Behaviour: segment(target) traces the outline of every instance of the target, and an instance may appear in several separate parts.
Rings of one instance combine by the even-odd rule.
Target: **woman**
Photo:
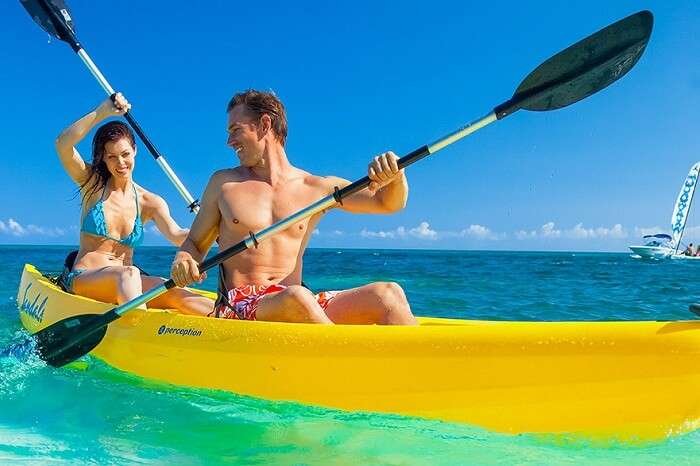
[[[85,162],[75,147],[93,127],[107,118],[124,115],[131,106],[119,92],[113,101],[108,98],[95,109],[65,129],[56,141],[56,148],[63,167],[80,188],[82,206],[79,251],[73,266],[64,280],[65,287],[73,293],[101,301],[122,304],[163,283],[162,277],[141,276],[139,269],[133,265],[133,249],[142,242],[145,223],[152,220],[160,232],[174,245],[179,246],[187,238],[188,230],[180,228],[170,215],[168,207],[163,199],[137,185],[132,178],[135,162],[136,148],[133,134],[124,123],[117,121],[107,123],[98,128],[93,139],[91,165]],[[177,309],[186,314],[207,315],[213,311],[213,301],[185,289],[175,288],[148,303],[148,307]]]

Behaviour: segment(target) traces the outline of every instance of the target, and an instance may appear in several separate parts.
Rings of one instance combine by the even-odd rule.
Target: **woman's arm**
[[[81,185],[88,179],[90,166],[83,159],[75,147],[87,134],[93,128],[102,121],[110,117],[124,115],[131,107],[127,100],[119,93],[115,97],[115,103],[109,98],[104,101],[94,110],[73,123],[62,132],[56,140],[55,144],[61,163],[68,174],[77,184]]]
[[[159,196],[149,192],[148,196],[151,209],[151,216],[158,230],[174,245],[180,247],[187,237],[189,233],[189,229],[181,228],[171,216],[167,203]]]

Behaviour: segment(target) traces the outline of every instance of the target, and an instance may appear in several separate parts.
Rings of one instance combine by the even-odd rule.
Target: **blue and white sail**
[[[700,162],[696,162],[691,168],[687,176],[676,201],[672,216],[671,227],[673,242],[677,251],[680,245],[680,241],[682,237],[686,224],[690,208],[697,184],[700,173]]]

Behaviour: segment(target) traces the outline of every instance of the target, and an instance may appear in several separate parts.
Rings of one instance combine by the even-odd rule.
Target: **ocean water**
[[[222,392],[192,389],[161,384],[125,374],[88,357],[87,363],[55,370],[37,361],[21,362],[0,358],[0,464],[204,464],[367,464],[412,465],[492,464],[505,465],[700,464],[700,431],[647,444],[597,443],[547,436],[497,434],[474,426],[387,415],[342,412],[288,403],[267,401]],[[695,318],[686,310],[689,303],[700,299],[700,260],[651,263],[637,261],[624,254],[580,253],[549,253],[309,249],[305,258],[305,282],[314,289],[346,288],[377,280],[393,280],[403,285],[416,315],[502,320],[670,320]],[[24,262],[33,263],[43,271],[59,271],[68,247],[0,246],[0,349],[22,336],[14,300]],[[174,252],[172,248],[141,248],[136,262],[150,273],[166,274]],[[212,278],[203,287],[214,288]]]

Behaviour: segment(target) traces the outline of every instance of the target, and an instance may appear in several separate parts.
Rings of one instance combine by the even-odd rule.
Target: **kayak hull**
[[[116,368],[144,377],[179,385],[215,389],[274,400],[285,400],[338,409],[391,413],[467,423],[506,433],[568,433],[592,438],[657,439],[695,429],[700,421],[700,322],[506,322],[421,318],[419,327],[359,326],[335,326],[226,320],[182,315],[166,310],[136,310],[109,325],[104,340],[90,353]],[[25,265],[18,294],[19,313],[22,323],[31,333],[70,315],[104,312],[114,306],[65,293],[44,278],[32,265]]]

